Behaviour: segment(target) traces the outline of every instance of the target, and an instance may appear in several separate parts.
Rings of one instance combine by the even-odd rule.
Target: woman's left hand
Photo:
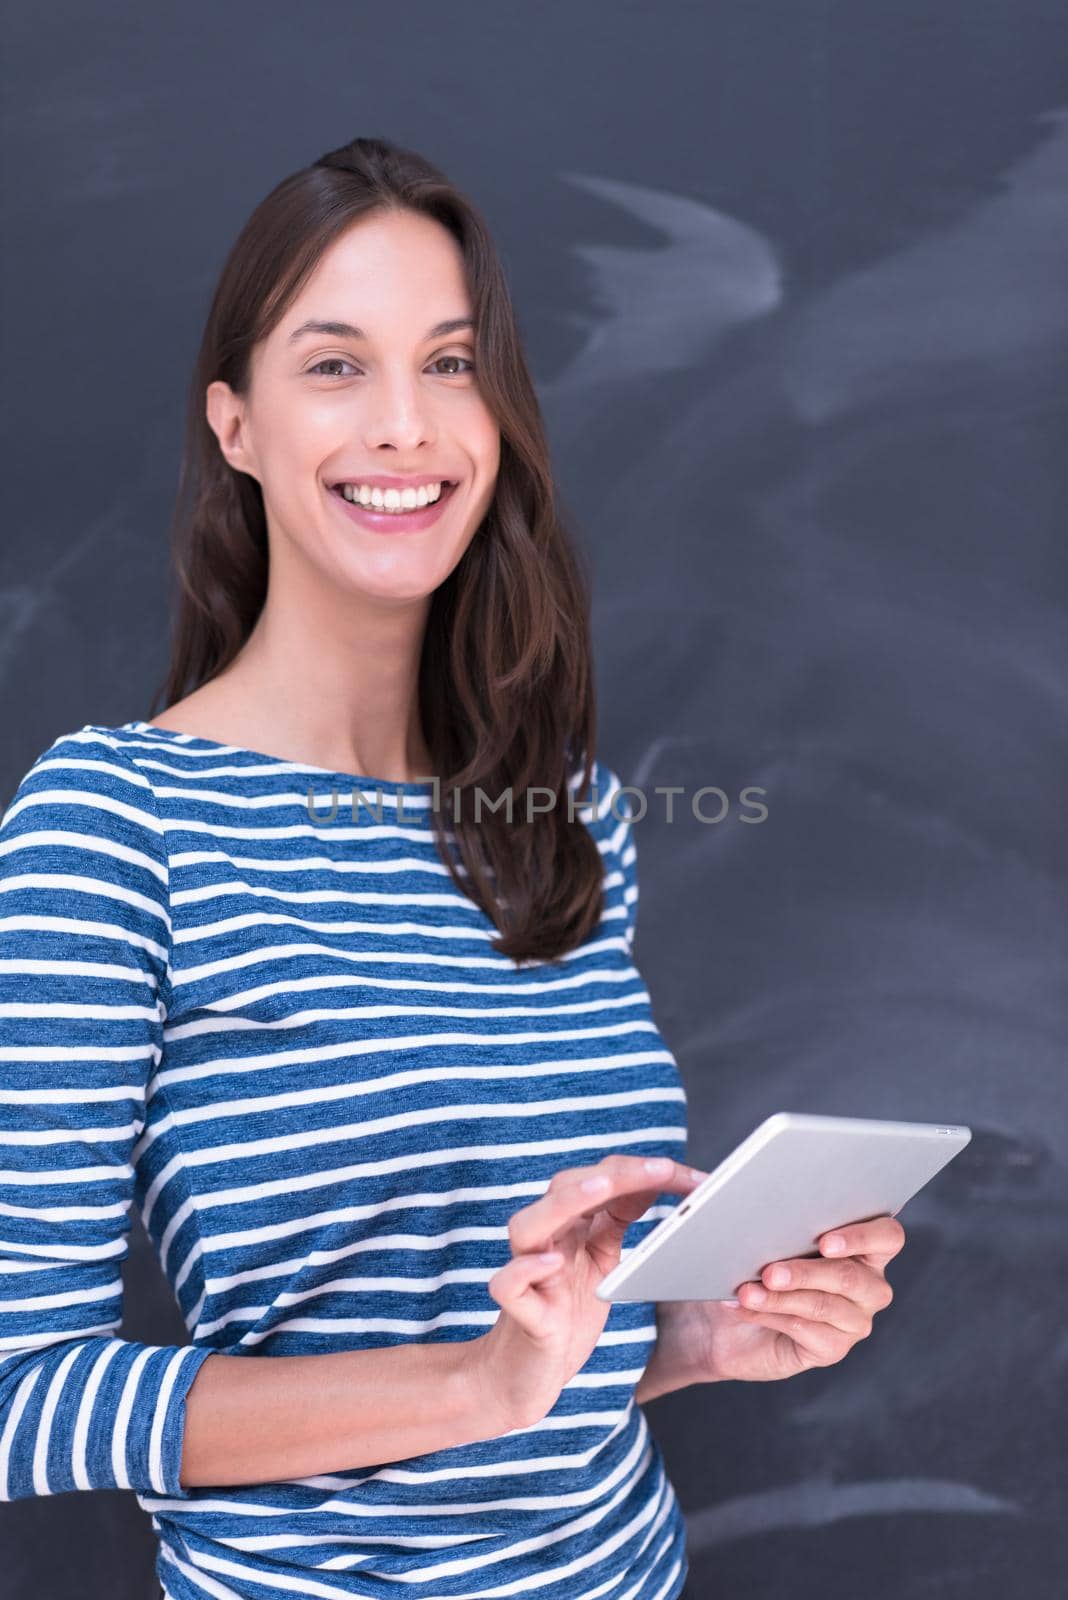
[[[757,1281],[749,1280],[738,1287],[739,1306],[721,1301],[663,1302],[657,1310],[667,1314],[664,1335],[697,1374],[693,1381],[735,1379],[755,1381],[783,1379],[814,1367],[828,1366],[841,1361],[854,1344],[871,1334],[874,1315],[891,1304],[893,1293],[885,1278],[885,1265],[899,1253],[906,1239],[903,1227],[894,1217],[887,1215],[833,1230],[819,1239],[820,1256],[791,1258],[766,1265]],[[829,1245],[838,1237],[844,1242],[836,1253]]]

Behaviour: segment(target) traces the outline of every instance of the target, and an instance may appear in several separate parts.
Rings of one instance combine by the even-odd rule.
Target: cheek
[[[324,463],[337,458],[337,445],[331,446],[328,436],[309,424],[304,417],[299,424],[292,427],[284,426],[272,434],[262,450],[264,492],[275,506],[290,508],[302,523],[306,518],[309,502],[325,494]]]
[[[275,460],[286,463],[290,471],[298,467],[303,472],[318,473],[323,462],[345,444],[350,432],[336,403],[330,404],[326,396],[304,396],[299,403],[280,400],[266,412],[257,433],[265,439],[265,448]]]
[[[501,454],[501,445],[499,429],[494,419],[488,416],[484,418],[480,436],[473,441],[472,453],[477,463],[479,474],[483,481],[483,505],[487,506],[492,499],[500,466]]]
[[[497,420],[478,388],[470,388],[464,395],[463,410],[454,415],[454,424],[458,441],[463,443],[471,457],[482,467],[499,464],[500,450],[500,428]]]

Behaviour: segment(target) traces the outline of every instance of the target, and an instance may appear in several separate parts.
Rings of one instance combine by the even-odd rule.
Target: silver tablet
[[[629,1250],[595,1290],[599,1299],[612,1302],[734,1298],[741,1283],[757,1279],[766,1264],[789,1257],[819,1256],[818,1239],[833,1228],[887,1214],[894,1215],[972,1139],[969,1127],[781,1112],[768,1117],[645,1237],[641,1244]]]

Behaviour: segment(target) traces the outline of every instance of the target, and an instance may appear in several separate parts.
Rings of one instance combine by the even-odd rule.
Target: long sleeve
[[[139,769],[103,735],[83,731],[56,739],[24,776],[0,824],[0,1501],[80,1490],[119,1488],[189,1498],[179,1481],[186,1395],[210,1347],[156,1346],[117,1337],[122,1311],[121,1264],[128,1252],[129,1210],[134,1194],[133,1148],[144,1127],[146,1082],[162,1056],[170,941],[168,857],[154,793]]]
[[[622,825],[623,833],[620,850],[620,866],[623,876],[623,893],[624,903],[627,909],[626,940],[628,947],[632,947],[635,935],[639,893],[637,870],[637,855],[633,821],[628,817]]]
[[[609,845],[612,869],[622,876],[622,903],[625,911],[624,938],[628,949],[632,949],[635,935],[639,891],[637,871],[637,856],[633,816],[633,803],[629,795],[618,796],[622,787],[617,775],[608,768],[608,778],[606,824],[609,830]]]

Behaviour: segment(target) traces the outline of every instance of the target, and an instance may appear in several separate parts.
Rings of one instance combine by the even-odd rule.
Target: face
[[[329,585],[385,603],[426,599],[448,577],[466,550],[492,502],[500,458],[500,429],[479,392],[471,327],[434,333],[437,324],[473,316],[459,245],[445,227],[422,215],[402,211],[360,218],[330,247],[279,323],[253,353],[249,392],[241,398],[221,381],[208,386],[207,416],[228,462],[257,479],[263,490],[273,575],[289,561],[304,562]],[[454,483],[432,521],[418,529],[380,517],[374,528],[348,507],[334,486],[412,477],[415,484],[441,479]],[[356,332],[304,330],[308,322],[349,324]]]

